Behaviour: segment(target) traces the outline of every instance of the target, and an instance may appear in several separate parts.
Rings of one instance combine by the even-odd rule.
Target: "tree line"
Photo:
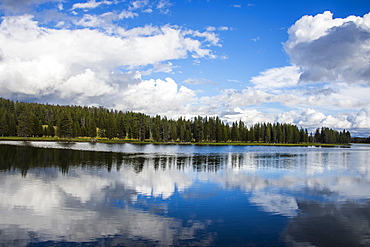
[[[351,139],[350,131],[338,131],[325,127],[318,128],[314,133],[308,133],[307,129],[299,128],[295,124],[283,123],[258,123],[248,127],[242,120],[227,124],[218,117],[204,117],[200,116],[189,119],[181,117],[176,120],[169,119],[165,116],[151,116],[141,113],[110,110],[103,107],[66,106],[19,102],[0,98],[0,136],[43,137],[56,137],[65,138],[84,137],[113,139],[114,138],[144,141],[167,142],[173,141],[184,142],[254,142],[277,143],[349,143]]]
[[[355,137],[351,139],[351,142],[356,143],[370,143],[370,136],[368,137]]]

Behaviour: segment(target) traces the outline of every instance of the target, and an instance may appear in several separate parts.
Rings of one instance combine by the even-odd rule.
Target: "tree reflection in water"
[[[153,246],[226,246],[230,245],[287,246],[369,246],[370,226],[370,177],[369,168],[370,149],[321,149],[295,148],[277,149],[261,148],[241,149],[237,152],[214,151],[209,153],[185,152],[180,148],[175,152],[163,153],[163,147],[157,146],[161,152],[101,152],[72,150],[73,145],[60,149],[38,148],[27,145],[0,145],[0,246],[58,246],[64,242],[69,246],[131,246],[136,245]]]

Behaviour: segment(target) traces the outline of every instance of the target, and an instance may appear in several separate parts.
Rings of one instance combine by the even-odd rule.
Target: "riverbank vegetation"
[[[32,138],[46,140],[74,140],[116,142],[138,142],[145,143],[149,142],[172,143],[195,143],[202,144],[231,143],[240,144],[244,143],[255,144],[264,143],[268,145],[279,144],[305,144],[309,143],[330,144],[345,144],[351,141],[350,131],[338,131],[325,127],[317,128],[314,133],[308,131],[295,125],[287,123],[258,123],[248,127],[243,121],[237,121],[229,124],[224,122],[218,117],[195,117],[189,120],[181,117],[176,120],[169,119],[165,116],[151,116],[140,113],[111,110],[101,107],[66,106],[18,102],[0,98],[0,137]]]

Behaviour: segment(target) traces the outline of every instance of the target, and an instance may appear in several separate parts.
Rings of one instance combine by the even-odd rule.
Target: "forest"
[[[324,127],[317,128],[315,132],[308,133],[307,129],[300,128],[294,124],[284,123],[258,123],[248,127],[242,120],[227,124],[218,117],[204,117],[200,116],[189,119],[181,117],[177,119],[169,119],[165,116],[152,116],[131,111],[125,112],[107,109],[103,107],[71,106],[67,106],[21,102],[0,98],[0,136],[39,137],[49,137],[70,138],[83,137],[130,140],[157,142],[172,142],[199,143],[248,142],[279,143],[290,143],[294,144],[305,143],[344,144],[351,142],[351,135],[349,131],[339,131]]]

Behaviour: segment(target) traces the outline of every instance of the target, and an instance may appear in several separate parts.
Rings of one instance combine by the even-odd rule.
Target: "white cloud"
[[[208,26],[205,28],[208,32],[212,32],[217,30],[220,31],[227,31],[232,30],[234,29],[226,26],[220,26],[216,28],[217,27],[212,26]]]
[[[261,90],[252,88],[248,88],[243,90],[227,89],[223,90],[220,94],[212,97],[205,97],[201,99],[202,103],[207,105],[212,104],[216,104],[220,106],[222,104],[226,109],[230,110],[239,107],[241,108],[260,105],[265,103],[280,102],[296,102],[297,100],[296,96],[292,94],[275,94]]]
[[[255,83],[255,88],[260,89],[283,88],[295,86],[298,84],[300,75],[299,68],[295,66],[287,66],[285,67],[268,69],[268,70],[261,72],[259,76],[253,77],[252,77],[251,81],[254,85]]]
[[[233,108],[232,112],[228,113],[224,116],[229,122],[233,122],[241,120],[247,124],[247,126],[251,126],[258,123],[267,122],[271,122],[271,123],[275,121],[275,118],[273,114],[265,113],[259,111],[255,109],[246,109],[244,110],[238,107],[234,109]]]
[[[326,126],[339,129],[344,128],[351,129],[356,133],[365,133],[368,129],[370,101],[369,96],[370,90],[370,67],[369,63],[370,57],[370,13],[362,17],[350,16],[346,18],[333,18],[333,14],[328,12],[314,16],[304,16],[289,29],[289,38],[284,47],[291,59],[292,66],[269,69],[252,78],[253,87],[246,90],[232,92],[229,96],[240,103],[240,116],[245,116],[242,111],[249,111],[247,101],[265,105],[265,112],[275,112],[273,119],[277,121],[291,122],[310,129],[315,127]],[[275,102],[289,107],[289,112],[281,113],[275,108],[267,108],[266,103]],[[237,119],[238,115],[234,113],[233,119]],[[224,102],[233,102],[229,100],[220,100]],[[262,116],[267,116],[262,111]],[[236,107],[235,103],[230,105]]]
[[[292,63],[300,68],[302,72],[300,80],[306,82],[333,82],[362,83],[370,85],[369,74],[370,76],[370,13],[362,17],[350,16],[346,18],[337,18],[333,19],[333,14],[327,11],[322,14],[314,16],[304,16],[293,25],[289,30],[289,39],[285,44],[285,49],[291,57]]]
[[[207,26],[209,27],[206,27],[206,30],[210,32],[212,32],[216,30],[216,27],[211,26]]]
[[[141,74],[144,75],[149,75],[153,73],[161,72],[166,73],[173,73],[173,69],[177,67],[178,66],[174,66],[171,62],[166,62],[168,63],[157,63],[152,65],[154,66],[150,69],[146,71],[142,71]]]
[[[156,6],[158,10],[159,8],[162,12],[167,13],[168,13],[168,8],[173,5],[172,4],[169,0],[160,0],[157,5],[158,6]]]
[[[182,82],[188,84],[193,85],[210,84],[217,84],[208,79],[202,78],[189,78],[185,80]]]
[[[221,31],[228,31],[229,29],[229,27],[225,26],[220,26],[218,29]]]
[[[348,114],[341,114],[339,113],[335,115],[326,115],[313,109],[306,109],[295,119],[295,123],[296,123],[301,126],[305,126],[306,128],[313,129],[322,126],[339,129],[347,129],[352,127],[354,125],[348,119]]]
[[[10,96],[14,93],[30,95],[43,95],[52,93],[55,89],[56,83],[62,80],[66,72],[62,64],[59,63],[52,59],[46,57],[44,58],[36,59],[27,61],[23,61],[19,58],[7,59],[5,63],[0,63],[0,87],[1,93]]]
[[[124,37],[138,37],[142,36],[145,37],[152,36],[160,34],[160,29],[157,27],[150,25],[146,25],[142,27],[133,28],[128,30],[120,30],[119,34]]]
[[[96,8],[103,4],[109,5],[113,3],[110,1],[104,1],[96,2],[96,0],[89,0],[88,2],[84,3],[77,3],[73,4],[72,9],[72,10],[79,9],[91,9]]]
[[[212,48],[221,46],[220,36],[215,31],[233,30],[224,26],[215,27],[211,26],[202,31],[186,29],[182,27],[168,25],[160,26],[146,25],[130,29],[126,29],[116,24],[118,20],[138,17],[138,12],[159,7],[164,10],[170,6],[170,1],[132,1],[128,10],[108,12],[99,15],[87,14],[56,22],[56,26],[65,28],[59,30],[41,26],[31,15],[9,16],[3,17],[0,27],[0,94],[4,97],[11,97],[16,94],[19,99],[30,97],[36,98],[47,97],[73,104],[103,104],[107,107],[116,107],[120,109],[140,111],[150,114],[161,114],[170,116],[220,115],[231,121],[245,119],[248,124],[265,121],[287,121],[309,127],[325,125],[336,128],[367,128],[370,89],[368,76],[370,55],[370,14],[360,17],[334,18],[330,11],[314,16],[304,16],[289,29],[289,39],[285,44],[285,48],[293,63],[289,66],[268,69],[251,78],[252,86],[242,90],[224,89],[217,95],[198,98],[197,93],[191,89],[192,84],[208,84],[213,83],[205,78],[184,80],[188,87],[181,86],[173,79],[141,79],[142,75],[147,77],[156,72],[173,73],[173,69],[177,67],[174,61],[179,59],[194,58],[196,63],[200,63],[200,58],[216,58]],[[117,3],[112,1],[87,1],[73,6],[73,8],[94,8],[104,4]],[[46,1],[20,1],[16,3],[27,6]],[[79,26],[73,30],[65,29],[69,24]],[[308,109],[315,109],[313,114],[304,113]],[[279,109],[282,104],[286,113]],[[59,2],[59,9],[63,8],[62,2]],[[11,5],[10,1],[3,6]]]
[[[118,85],[110,85],[105,82],[105,80],[98,78],[96,74],[90,69],[86,69],[83,73],[73,76],[71,76],[68,80],[64,81],[56,87],[56,90],[59,91],[59,96],[62,98],[70,98],[72,94],[75,101],[79,104],[83,104],[83,102],[86,102],[88,97],[91,97],[109,95],[115,93],[117,90]]]
[[[129,84],[127,90],[122,91],[122,98],[116,106],[121,109],[138,111],[153,115],[160,114],[172,117],[179,117],[187,113],[187,107],[195,97],[195,92],[184,86],[179,87],[175,81],[169,77],[164,80],[159,79],[155,80],[154,79],[141,81],[139,84]]]
[[[138,9],[147,7],[149,4],[149,0],[138,0],[131,2],[131,4],[133,9]]]
[[[231,82],[240,83],[240,81],[235,79],[229,79],[226,81]]]
[[[244,108],[236,107],[223,116],[227,121],[232,122],[243,120],[249,127],[257,123],[266,122],[274,123],[275,122],[294,124],[314,132],[315,129],[323,126],[340,130],[346,129],[347,130],[352,129],[354,135],[363,135],[370,127],[370,108],[364,108],[357,112],[353,111],[344,113],[326,114],[312,108],[308,108],[301,110],[294,110],[283,112],[275,112],[271,108],[272,112],[265,112],[250,108]]]
[[[355,115],[356,116],[350,118],[353,124],[353,128],[366,129],[370,129],[370,107],[362,109]]]
[[[116,35],[112,36],[94,29],[60,30],[39,27],[38,22],[32,20],[32,15],[4,17],[0,27],[1,56],[0,67],[0,91],[1,95],[10,97],[12,94],[25,95],[32,97],[53,96],[62,99],[70,98],[76,100],[69,103],[89,104],[98,96],[119,99],[118,94],[124,94],[129,97],[131,91],[137,97],[141,95],[150,95],[152,89],[157,92],[156,97],[150,96],[149,100],[155,100],[166,109],[175,104],[175,98],[170,103],[167,98],[172,92],[174,97],[180,97],[179,102],[183,103],[194,96],[194,92],[184,87],[174,89],[178,85],[171,79],[155,82],[157,86],[148,88],[145,86],[154,84],[120,73],[113,73],[125,68],[133,68],[149,65],[153,68],[146,71],[147,74],[153,72],[171,72],[174,65],[169,60],[186,58],[190,54],[197,57],[212,57],[211,49],[203,49],[203,42],[207,42],[208,36],[202,41],[198,40],[198,33],[170,26],[155,27],[151,26],[146,26],[124,31],[122,36]],[[144,107],[152,108],[152,106],[146,103],[134,109],[148,110]],[[161,86],[164,82],[173,91],[167,91]],[[129,83],[131,85],[129,90],[125,91]],[[163,93],[169,95],[162,99]],[[138,99],[130,97],[134,102]],[[100,25],[95,22],[92,26]],[[118,103],[113,101],[112,105]]]
[[[85,27],[94,28],[92,29],[100,28],[102,29],[109,35],[117,34],[122,35],[128,32],[121,27],[120,27],[113,23],[116,21],[128,18],[134,18],[138,16],[138,14],[130,11],[123,10],[123,11],[119,13],[113,12],[107,12],[103,14],[99,15],[84,14],[82,18],[74,20],[73,23],[78,26]]]
[[[170,13],[170,9],[169,9],[173,4],[168,0],[148,1],[150,0],[137,0],[131,2],[131,7],[128,9],[133,10],[140,10],[145,13],[152,13],[154,8],[155,9],[157,10],[161,13],[164,14],[168,14]]]

